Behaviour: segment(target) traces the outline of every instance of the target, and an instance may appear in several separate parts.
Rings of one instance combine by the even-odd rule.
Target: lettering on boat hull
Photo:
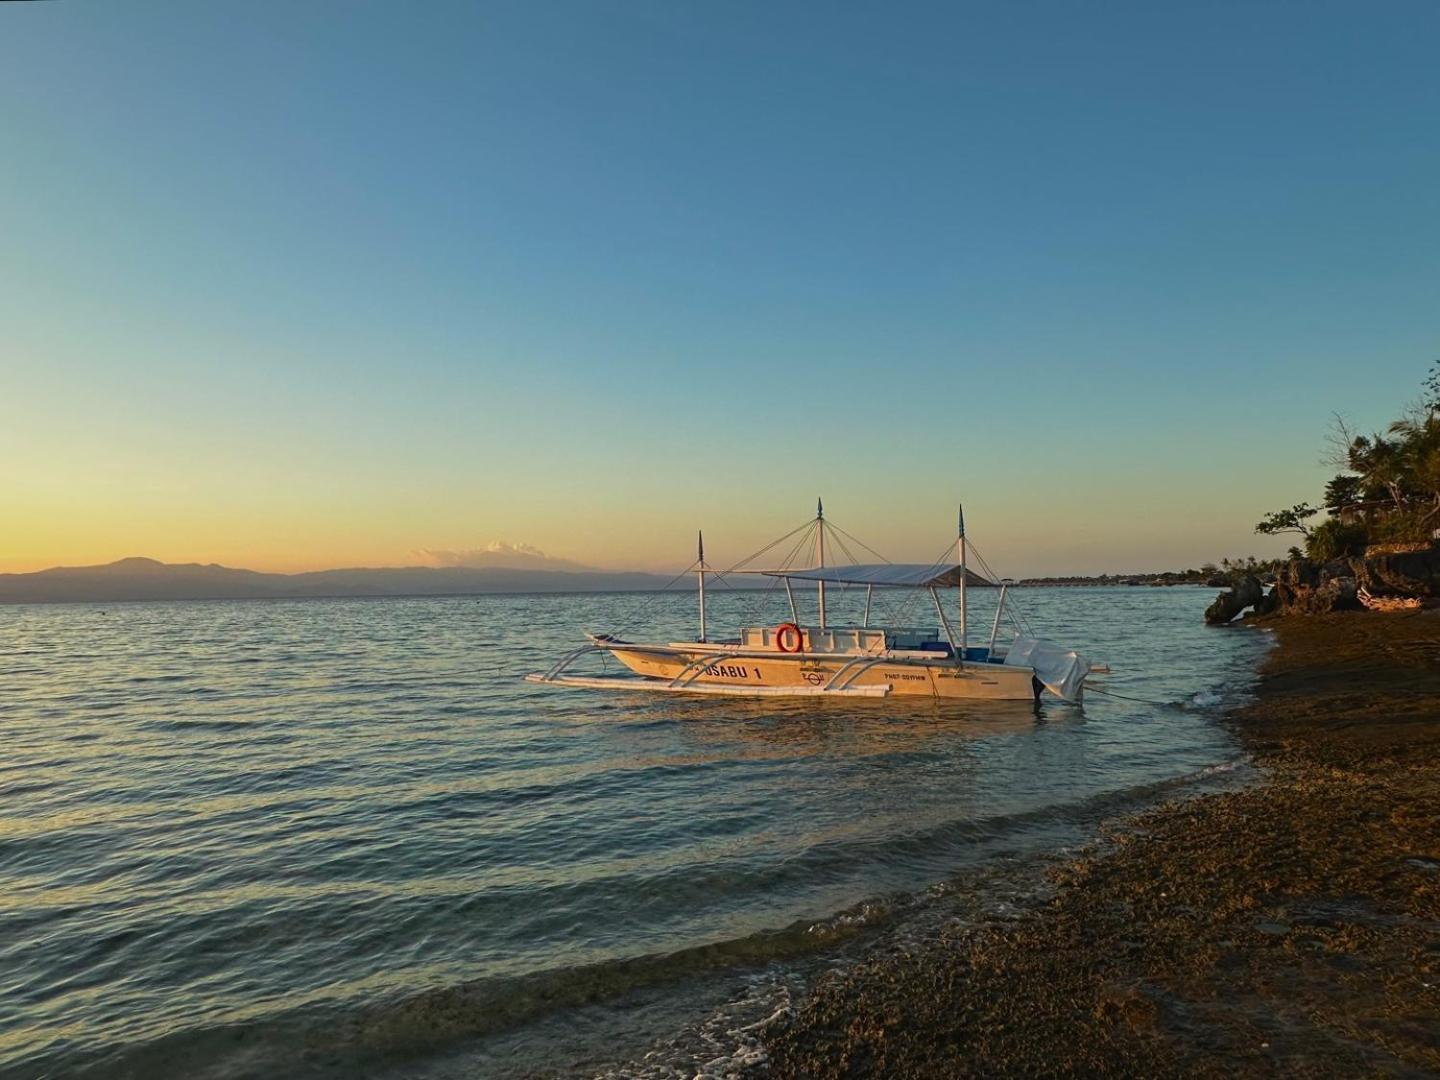
[[[703,674],[720,680],[749,680],[751,669],[745,665],[731,664],[714,664],[706,666]],[[760,679],[757,668],[755,674],[756,680]]]

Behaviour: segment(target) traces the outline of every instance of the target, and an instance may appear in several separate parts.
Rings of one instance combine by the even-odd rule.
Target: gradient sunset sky
[[[1285,548],[1250,532],[1262,512],[1320,494],[1322,437],[1332,409],[1374,428],[1412,398],[1440,349],[1440,4],[1418,3],[677,4],[673,3],[61,3],[0,6],[0,572],[146,556],[281,570],[415,563],[426,549],[469,549],[501,539],[595,566],[683,567],[703,526],[712,563],[738,558],[808,516],[821,493],[834,520],[895,558],[931,558],[950,537],[957,499],[995,569],[1012,574],[1168,567]]]

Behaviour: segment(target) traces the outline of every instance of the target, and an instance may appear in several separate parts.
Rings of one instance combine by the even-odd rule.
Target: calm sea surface
[[[1229,696],[1244,689],[1265,646],[1262,634],[1202,626],[1209,590],[1121,588],[1015,591],[1035,630],[1114,666],[1110,689],[1162,705],[1090,694],[1084,707],[944,704],[915,699],[792,703],[556,690],[520,681],[593,629],[667,641],[694,634],[691,595],[500,596],[409,600],[269,601],[0,607],[0,1076],[451,1075],[583,1071],[622,1027],[627,1001],[684,1000],[687,986],[804,961],[870,901],[913,895],[1002,859],[1084,840],[1099,819],[1195,781],[1240,756],[1215,719]],[[710,603],[711,629],[780,622],[784,611],[753,596],[720,593]],[[911,625],[933,623],[919,607],[893,613]],[[831,594],[832,622],[859,599]],[[987,636],[989,598],[971,605]]]

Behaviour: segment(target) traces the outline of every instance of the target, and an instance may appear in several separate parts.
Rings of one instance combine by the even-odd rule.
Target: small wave
[[[787,928],[673,952],[542,971],[517,977],[481,980],[430,989],[376,1006],[350,1010],[333,1001],[237,1024],[218,1024],[178,1031],[146,1043],[110,1049],[78,1064],[99,1074],[133,1077],[177,1074],[177,1065],[203,1060],[221,1074],[236,1066],[242,1074],[276,1074],[302,1059],[316,1074],[349,1076],[378,1065],[396,1067],[446,1047],[504,1032],[567,1010],[613,1002],[636,990],[679,984],[729,969],[750,970],[815,950],[804,923]]]
[[[1209,776],[1228,774],[1234,772],[1243,765],[1248,764],[1248,759],[1238,758],[1232,761],[1220,763],[1198,771],[1194,776],[1198,778]]]
[[[141,723],[135,726],[140,730],[169,731],[173,732],[255,730],[268,726],[268,722],[263,719],[208,719],[165,718]]]
[[[679,1077],[695,1075],[713,1077],[753,1076],[765,1069],[769,1056],[762,1037],[768,1028],[793,1014],[795,998],[803,992],[805,982],[793,972],[772,968],[747,978],[741,993],[713,1009],[698,1022],[690,1024],[653,1047],[642,1060],[610,1065],[595,1072],[595,1080],[674,1080]]]
[[[812,924],[807,929],[805,933],[829,940],[881,922],[887,918],[893,910],[893,905],[880,902],[865,902],[826,919]]]

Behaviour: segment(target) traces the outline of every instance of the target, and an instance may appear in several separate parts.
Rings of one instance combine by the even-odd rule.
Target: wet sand
[[[1018,920],[950,927],[929,940],[822,978],[790,1018],[773,1024],[765,1036],[774,1077],[1036,1075],[1255,1076],[1440,1076],[1440,614],[1355,614],[1276,621],[1277,646],[1267,658],[1257,699],[1228,719],[1264,775],[1255,787],[1176,802],[1127,821],[1091,853],[1053,870],[1054,891]]]

